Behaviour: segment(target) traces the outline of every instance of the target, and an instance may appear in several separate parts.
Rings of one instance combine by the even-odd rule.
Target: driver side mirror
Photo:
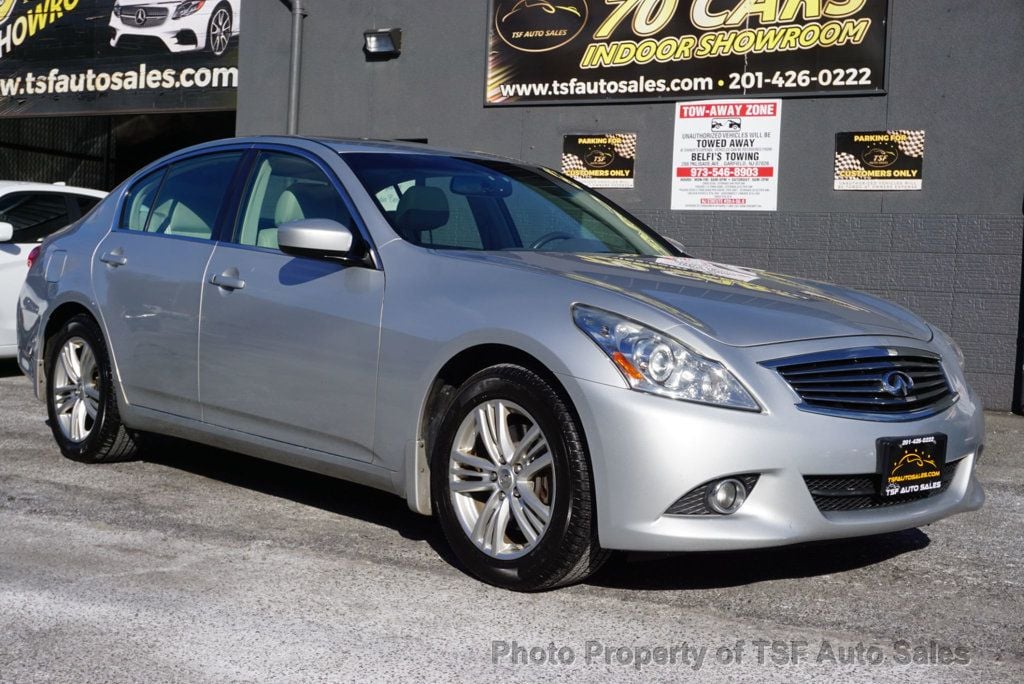
[[[3,243],[11,241],[13,237],[13,225],[8,222],[0,222],[0,243]]]
[[[328,219],[313,218],[288,222],[278,226],[277,236],[279,249],[285,253],[304,256],[337,257],[347,259],[352,257],[354,237],[350,229],[336,221]]]

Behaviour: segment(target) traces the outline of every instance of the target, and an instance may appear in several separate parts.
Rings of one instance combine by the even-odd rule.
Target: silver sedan
[[[947,335],[902,308],[856,291],[690,257],[612,203],[551,170],[487,156],[392,143],[269,137],[220,141],[184,150],[150,165],[119,186],[88,217],[44,243],[19,297],[19,363],[46,404],[57,445],[68,458],[94,463],[135,457],[150,434],[178,436],[358,482],[404,497],[413,511],[436,516],[462,566],[485,581],[518,590],[542,590],[581,580],[597,569],[611,550],[686,551],[764,547],[909,529],[982,506],[984,494],[974,474],[985,436],[981,406],[964,379],[962,353]]]

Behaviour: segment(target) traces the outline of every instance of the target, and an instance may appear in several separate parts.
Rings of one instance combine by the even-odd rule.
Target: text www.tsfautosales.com
[[[855,665],[870,666],[890,664],[900,666],[923,665],[968,665],[971,660],[971,650],[967,646],[942,644],[932,640],[920,643],[899,640],[886,644],[842,643],[827,640],[815,641],[796,640],[788,641],[754,639],[711,645],[687,642],[641,645],[608,644],[597,640],[588,640],[580,644],[532,644],[515,641],[495,640],[491,642],[491,664],[545,667],[614,666],[643,670],[655,668],[688,668],[696,672],[710,666],[770,665],[775,666],[811,664],[824,665]]]
[[[89,70],[79,73],[64,73],[58,68],[53,68],[46,72],[38,74],[29,72],[22,76],[0,79],[0,97],[13,97],[27,95],[46,95],[68,93],[88,93],[114,91],[130,91],[150,89],[237,88],[238,67],[205,67],[178,69],[168,68],[158,69],[148,68],[145,63],[131,69],[111,72]]]

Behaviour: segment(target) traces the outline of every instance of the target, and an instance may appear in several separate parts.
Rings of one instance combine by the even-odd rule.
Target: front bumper
[[[985,496],[973,472],[984,435],[984,414],[968,389],[955,404],[937,415],[910,422],[877,422],[827,416],[797,410],[787,385],[771,371],[751,365],[741,377],[755,375],[763,404],[771,408],[760,414],[675,401],[618,387],[561,377],[583,421],[593,466],[600,542],[604,548],[639,551],[696,551],[756,548],[889,532],[921,526],[956,513],[979,509]],[[947,434],[947,464],[960,460],[951,483],[940,492],[918,501],[862,510],[822,512],[817,507],[803,478],[809,475],[858,475],[876,472],[876,438],[935,434]],[[755,472],[761,476],[746,501],[734,515],[668,515],[665,511],[682,495],[708,480]]]
[[[116,48],[124,36],[158,38],[170,52],[175,53],[199,50],[205,46],[209,12],[201,11],[182,19],[174,19],[169,16],[163,23],[155,26],[138,26],[126,23],[115,13],[111,15],[109,24],[111,31],[110,45]],[[183,43],[182,37],[189,37]]]

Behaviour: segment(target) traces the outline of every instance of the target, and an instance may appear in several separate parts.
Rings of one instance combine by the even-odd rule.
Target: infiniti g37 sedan
[[[410,144],[266,137],[220,141],[183,150],[143,169],[110,194],[89,216],[44,243],[19,297],[19,363],[46,404],[54,437],[65,457],[92,463],[131,458],[151,433],[173,435],[361,483],[404,497],[415,512],[436,516],[460,564],[482,580],[517,590],[540,590],[579,581],[598,568],[611,550],[682,551],[757,548],[902,530],[981,507],[985,496],[974,474],[985,436],[981,406],[964,379],[962,354],[949,336],[892,303],[839,287],[689,257],[614,204],[552,170],[475,153],[448,152]]]

